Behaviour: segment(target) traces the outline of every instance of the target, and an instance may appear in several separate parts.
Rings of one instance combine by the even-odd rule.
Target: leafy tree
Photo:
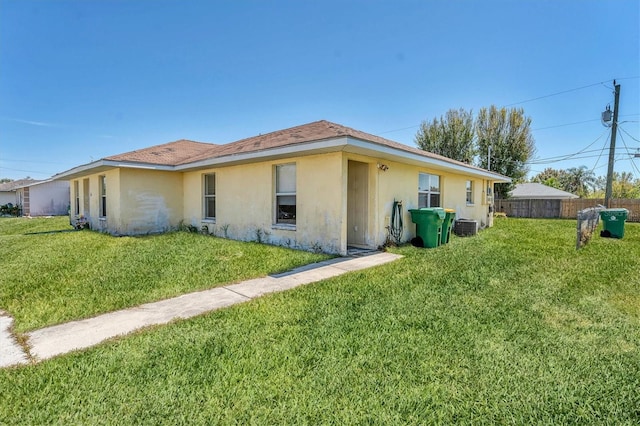
[[[503,197],[512,189],[514,183],[523,182],[528,172],[527,162],[535,153],[535,142],[530,129],[531,119],[525,116],[523,109],[515,109],[498,108],[492,105],[488,108],[480,108],[475,124],[477,139],[477,147],[480,154],[478,158],[478,166],[482,168],[488,168],[488,161],[487,154],[490,148],[491,153],[490,170],[512,178],[513,184],[496,184],[496,196]]]
[[[543,171],[534,176],[530,181],[539,183],[558,189],[564,190],[563,184],[562,182],[564,181],[566,172],[560,169],[546,168]]]
[[[417,146],[424,150],[466,163],[472,163],[475,155],[474,130],[473,113],[460,108],[459,110],[449,110],[445,115],[440,117],[440,119],[434,118],[432,122],[423,121],[415,137],[415,142]]]
[[[612,182],[612,198],[624,198],[635,199],[640,198],[640,179],[634,179],[633,174],[629,172],[621,172],[623,173],[614,172]],[[604,198],[606,183],[606,176],[602,176],[597,178],[594,185],[596,189],[593,194],[593,198]]]
[[[585,166],[578,167],[574,167],[567,169],[561,181],[563,187],[562,189],[577,195],[583,198],[589,195],[589,193],[595,189],[596,179],[594,173]]]
[[[12,182],[13,180],[14,179],[6,178],[0,178],[0,184],[5,183]]]

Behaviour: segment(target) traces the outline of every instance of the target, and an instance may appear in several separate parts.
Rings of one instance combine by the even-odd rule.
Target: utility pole
[[[615,150],[615,146],[617,130],[620,89],[620,84],[616,84],[614,79],[615,97],[614,102],[613,121],[611,129],[610,146],[607,177],[605,193],[605,204],[606,208],[610,208],[610,201],[612,194],[612,188],[613,174]]]
[[[487,163],[487,170],[489,171],[491,170],[490,165],[491,167],[491,147],[489,144],[488,149],[488,153],[487,158],[488,156]]]

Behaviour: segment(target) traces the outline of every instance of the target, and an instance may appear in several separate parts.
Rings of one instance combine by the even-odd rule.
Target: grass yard
[[[454,238],[449,245],[432,250],[403,247],[394,250],[406,257],[396,262],[269,296],[193,319],[148,330],[89,349],[31,366],[0,370],[0,424],[417,424],[639,424],[640,413],[640,224],[627,224],[624,240],[594,238],[585,248],[575,251],[575,221],[555,220],[498,219],[495,227],[471,238]]]
[[[52,232],[72,230],[67,217],[30,219],[22,218],[0,218],[0,309],[7,311],[15,318],[15,331],[21,332],[98,314],[246,279],[289,270],[295,267],[322,260],[329,256],[254,243],[244,243],[191,233],[179,232],[143,237],[114,237],[96,232]]]

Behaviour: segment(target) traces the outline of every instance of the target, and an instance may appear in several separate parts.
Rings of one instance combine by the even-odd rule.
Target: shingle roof
[[[39,182],[40,182],[40,180],[28,179],[19,179],[21,180],[16,180],[9,182],[0,184],[0,191],[2,192],[13,191],[18,188]]]
[[[209,143],[197,142],[184,139],[150,147],[116,155],[104,158],[107,160],[145,163],[163,165],[175,165],[187,163],[192,161],[191,159],[207,152],[215,151],[219,146]]]
[[[538,183],[520,183],[522,184],[517,184],[510,194],[511,198],[541,199],[558,199],[579,198],[577,195]]]
[[[342,137],[350,137],[440,160],[456,164],[462,164],[466,167],[476,168],[468,164],[463,163],[435,154],[399,143],[375,135],[323,120],[248,138],[222,145],[218,145],[184,140],[168,143],[105,158],[107,160],[148,163],[152,164],[176,166],[203,160],[237,154],[255,152],[274,148]]]

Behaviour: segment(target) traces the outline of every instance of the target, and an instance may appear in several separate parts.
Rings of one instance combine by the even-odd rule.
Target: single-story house
[[[129,235],[161,232],[187,225],[217,235],[240,240],[261,240],[276,244],[346,255],[348,246],[375,248],[385,243],[394,201],[402,201],[404,219],[403,242],[415,237],[415,227],[410,221],[409,209],[440,206],[455,209],[459,217],[475,219],[483,226],[491,225],[493,183],[511,181],[508,177],[357,130],[323,120],[222,145],[181,140],[104,158],[69,170],[54,176],[54,180],[69,180],[71,189],[71,219],[86,221],[94,229],[117,235]]]
[[[579,198],[577,195],[539,183],[521,183],[516,185],[509,195],[511,199],[529,199],[544,200],[567,199]]]

